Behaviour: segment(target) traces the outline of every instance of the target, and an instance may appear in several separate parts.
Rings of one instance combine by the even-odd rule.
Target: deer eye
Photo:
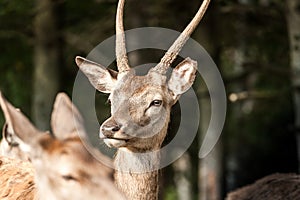
[[[152,106],[156,106],[157,107],[162,105],[162,100],[153,100],[150,105],[150,108]]]
[[[77,178],[73,177],[75,176],[69,175],[63,175],[62,178],[67,181],[78,181]]]

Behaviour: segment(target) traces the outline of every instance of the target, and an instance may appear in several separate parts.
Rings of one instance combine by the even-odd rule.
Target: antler
[[[130,70],[129,63],[128,65],[128,60],[126,51],[125,40],[125,36],[123,24],[123,13],[125,0],[119,0],[117,9],[116,18],[116,47],[115,52],[116,50],[116,55],[117,65],[119,72],[122,72]]]
[[[182,48],[199,23],[203,17],[205,13],[210,2],[210,0],[203,0],[203,2],[196,14],[192,20],[180,35],[175,41],[162,58],[160,62],[157,66],[152,69],[162,74],[165,74],[167,70],[172,63],[175,59]]]

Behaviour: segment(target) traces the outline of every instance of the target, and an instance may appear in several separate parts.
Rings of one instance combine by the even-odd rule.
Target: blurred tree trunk
[[[222,159],[222,147],[220,141],[214,146],[213,150],[205,157],[199,160],[198,177],[199,178],[198,185],[199,189],[199,193],[198,200],[217,200],[221,199],[221,189]],[[211,102],[209,96],[202,96],[199,101],[200,105],[201,114],[200,123],[200,133],[201,137],[200,138],[199,144],[202,145],[203,139],[207,133],[208,126],[210,122],[211,112]],[[209,92],[204,89],[201,93],[207,94]],[[217,136],[210,135],[212,138]],[[219,134],[215,133],[211,132],[211,134]]]
[[[221,158],[222,160],[221,148],[221,144],[219,141],[214,147],[214,149],[204,158],[199,160],[198,176],[199,178],[198,185],[199,183],[199,193],[198,200],[221,200],[221,179],[222,165]],[[201,114],[200,123],[201,131],[200,129],[201,137],[199,138],[203,139],[207,131],[210,120],[211,106],[210,97],[202,97],[200,100],[200,110]],[[198,143],[201,145],[203,140]],[[209,137],[215,137],[214,135]]]
[[[296,131],[297,136],[298,152],[298,169],[300,173],[300,4],[299,0],[287,0],[286,2],[287,6],[287,10],[286,14],[287,16],[288,28],[290,44],[290,61],[292,72],[292,83],[294,87],[294,100],[295,120],[295,125],[297,132]]]
[[[204,158],[200,159],[198,165],[198,186],[199,190],[198,199],[201,200],[218,200],[222,199],[222,167],[223,162],[222,145],[221,138],[218,142],[214,147],[212,151]],[[195,33],[199,38],[198,40],[204,47],[213,58],[217,65],[218,64],[219,56],[220,42],[218,41],[219,35],[215,35],[220,29],[216,22],[217,18],[216,14],[217,8],[214,4],[210,4],[208,11],[209,11],[204,19],[201,23],[201,28]],[[199,143],[200,145],[198,151],[200,149],[211,119],[211,100],[209,95],[202,95],[199,100],[200,106],[200,132]],[[202,86],[196,86],[199,88],[200,94],[209,94],[204,83]],[[213,138],[217,137],[217,135],[212,135],[209,137]],[[212,133],[213,134],[219,134],[217,133]]]
[[[49,121],[54,98],[59,89],[59,68],[61,65],[62,50],[61,45],[61,37],[59,27],[59,18],[60,10],[63,1],[45,0],[36,0],[36,15],[34,20],[35,40],[34,61],[34,65],[32,107],[32,112],[33,120],[38,128],[44,130],[49,129]]]
[[[221,200],[222,188],[222,184],[221,180],[222,174],[222,143],[219,138],[219,142],[213,147],[213,149],[206,157],[199,160],[198,173],[198,179],[199,177],[198,185],[199,189],[198,200]],[[200,101],[200,117],[201,115],[200,122],[200,138],[199,145],[200,143],[199,150],[203,142],[203,139],[207,133],[208,128],[211,118],[211,102],[209,96],[202,96],[199,101]],[[217,137],[216,135],[210,135],[211,139]],[[218,134],[212,132],[210,134]],[[202,93],[208,93],[203,91]]]
[[[230,191],[237,187],[239,178],[237,174],[240,169],[239,152],[239,142],[240,138],[238,132],[241,133],[245,132],[243,127],[239,127],[239,129],[237,132],[237,128],[243,121],[243,112],[241,112],[246,103],[243,101],[239,101],[238,97],[239,93],[241,93],[246,89],[242,86],[246,84],[242,80],[227,88],[231,91],[229,99],[232,103],[230,112],[229,121],[234,125],[231,127],[229,127],[227,131],[230,132],[230,137],[232,138],[226,140],[228,148],[225,149],[226,153],[225,154],[224,164],[226,169],[226,173],[224,174],[225,182],[225,190]],[[237,35],[235,40],[239,41],[237,46],[233,48],[224,48],[222,51],[223,57],[228,56],[226,59],[230,60],[231,65],[232,63],[232,68],[225,69],[227,75],[233,77],[245,73],[244,70],[243,65],[246,61],[245,50],[245,44],[243,44],[243,35]],[[245,30],[244,26],[241,27]],[[226,55],[230,53],[230,56]],[[232,97],[237,97],[236,99]]]
[[[189,180],[193,177],[191,174],[191,160],[190,156],[188,152],[186,152],[175,162],[174,162],[172,166],[174,170],[174,179],[176,186],[178,200],[191,200],[192,198],[192,194],[191,189],[192,185],[191,184],[191,180]]]

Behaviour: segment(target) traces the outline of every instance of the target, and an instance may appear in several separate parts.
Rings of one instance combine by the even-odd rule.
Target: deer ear
[[[29,160],[29,158],[27,154],[21,148],[25,146],[26,146],[22,141],[21,139],[17,137],[12,128],[11,125],[10,125],[6,122],[3,127],[2,132],[2,139],[0,143],[1,153],[4,156],[16,159],[25,160],[25,161]]]
[[[173,99],[176,101],[180,96],[182,94],[188,90],[192,85],[195,79],[197,67],[197,62],[189,58],[186,58],[186,59],[176,66],[176,67],[172,72],[170,80],[168,82],[168,87],[172,92],[174,96]]]
[[[17,109],[13,106],[5,99],[1,93],[0,94],[0,103],[2,110],[3,110],[7,125],[7,128],[12,135],[14,140],[16,140],[12,142],[15,142],[19,144],[21,149],[24,151],[29,151],[28,146],[30,149],[30,145],[33,144],[34,140],[33,138],[36,138],[40,133],[22,112],[18,109]],[[10,138],[6,138],[6,140],[8,139]]]
[[[115,71],[110,69],[106,68],[99,64],[91,61],[79,56],[78,55],[75,59],[77,65],[80,69],[87,77],[92,85],[98,90],[101,92],[106,93],[111,93],[111,92],[114,88],[116,84],[118,72]]]
[[[69,97],[64,93],[59,93],[56,98],[55,101],[51,117],[51,126],[53,133],[55,137],[61,140],[74,137],[81,136],[85,137],[87,135],[86,134],[82,117],[78,110],[71,101]]]
[[[8,145],[9,146],[18,146],[17,140],[18,140],[16,135],[10,124],[6,122],[3,127],[2,132],[2,138]]]

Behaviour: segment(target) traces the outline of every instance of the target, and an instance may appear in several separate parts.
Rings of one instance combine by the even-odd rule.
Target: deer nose
[[[107,126],[105,125],[101,128],[105,131],[116,132],[120,130],[121,129],[121,125],[117,125],[109,126],[110,125]]]
[[[115,133],[119,131],[120,130],[122,126],[118,124],[105,124],[101,126],[100,134],[100,138],[104,136],[105,137],[113,137]]]

